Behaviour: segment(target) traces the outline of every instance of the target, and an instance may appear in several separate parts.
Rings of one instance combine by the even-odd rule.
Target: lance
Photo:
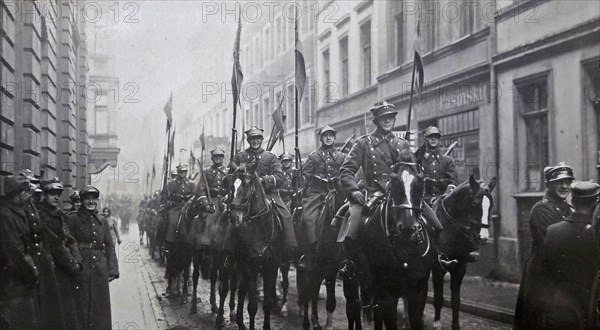
[[[342,146],[339,151],[342,152],[344,152],[347,147],[348,147],[350,143],[354,138],[356,134],[354,133],[353,135],[348,138]]]
[[[453,142],[450,146],[449,146],[444,154],[444,156],[449,156],[450,154],[456,146],[458,143],[458,141]]]

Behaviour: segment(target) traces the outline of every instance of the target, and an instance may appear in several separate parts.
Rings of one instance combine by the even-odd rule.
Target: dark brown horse
[[[344,201],[343,194],[340,190],[337,182],[332,182],[329,192],[325,195],[319,215],[316,221],[315,229],[318,240],[313,263],[312,268],[305,271],[297,270],[297,288],[299,296],[299,305],[302,310],[303,320],[303,329],[309,329],[311,322],[314,329],[322,329],[319,323],[318,308],[319,290],[322,282],[325,280],[327,296],[326,303],[327,318],[325,328],[332,328],[333,314],[336,306],[335,285],[339,264],[342,260],[341,247],[337,242],[337,231],[329,224]],[[308,314],[309,304],[312,308],[310,318]],[[306,243],[299,241],[300,246],[306,246]]]
[[[434,328],[441,329],[440,317],[444,299],[443,294],[443,279],[446,272],[450,273],[452,317],[452,329],[459,329],[460,289],[465,274],[470,253],[477,250],[479,246],[489,235],[488,228],[493,202],[491,193],[496,184],[496,178],[491,179],[489,183],[475,180],[471,175],[469,180],[460,184],[451,192],[435,201],[433,207],[444,229],[439,238],[438,245],[441,253],[451,260],[458,261],[447,270],[442,268],[439,262],[433,262],[434,309],[435,307]]]
[[[405,298],[411,329],[423,329],[422,317],[427,297],[427,289],[433,251],[431,247],[429,230],[420,218],[423,200],[424,180],[422,169],[417,165],[413,155],[407,151],[401,155],[401,161],[394,166],[383,202],[367,220],[358,237],[360,247],[365,256],[373,298],[374,329],[382,329],[385,323],[386,329],[397,329],[397,305],[400,297]],[[349,314],[349,328],[361,329],[360,316],[355,310],[353,315]],[[346,292],[348,279],[344,279],[345,296],[357,296],[356,292],[352,295]],[[362,263],[357,263],[357,269]]]
[[[228,218],[233,227],[231,232],[236,251],[238,275],[240,276],[238,295],[238,302],[236,320],[239,329],[245,329],[243,314],[244,302],[248,294],[248,313],[250,317],[250,329],[255,329],[255,317],[258,307],[257,276],[262,274],[264,295],[263,306],[264,318],[263,329],[270,329],[270,320],[276,286],[277,272],[283,256],[282,228],[271,202],[267,197],[256,173],[248,174],[245,167],[241,166],[236,170],[235,179],[235,193],[229,208]]]

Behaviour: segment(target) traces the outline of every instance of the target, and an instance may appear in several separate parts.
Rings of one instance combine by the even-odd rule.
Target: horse
[[[182,294],[186,296],[188,292],[189,267],[192,261],[192,254],[187,242],[187,237],[193,223],[193,219],[198,215],[199,211],[198,203],[192,200],[188,200],[181,206],[170,209],[167,213],[167,229],[166,238],[170,244],[168,244],[167,261],[167,273],[168,281],[167,294],[179,295]]]
[[[231,224],[231,238],[235,246],[238,273],[240,277],[236,321],[238,328],[245,329],[243,315],[244,301],[248,293],[248,313],[250,317],[250,329],[255,329],[255,317],[258,305],[256,280],[259,273],[262,275],[264,296],[263,305],[264,316],[263,329],[270,329],[270,318],[276,286],[277,272],[283,258],[282,228],[271,202],[267,197],[256,173],[249,174],[244,166],[239,166],[235,174],[235,193],[229,205],[227,216]]]
[[[379,205],[367,219],[357,238],[357,242],[365,258],[363,262],[356,262],[357,268],[366,265],[367,269],[362,269],[370,280],[374,318],[374,329],[382,329],[384,324],[387,329],[397,329],[397,306],[399,298],[403,297],[407,303],[408,318],[412,329],[423,329],[422,317],[426,302],[428,281],[432,263],[433,253],[430,239],[432,231],[421,218],[424,187],[424,175],[413,154],[409,152],[403,152],[400,156],[401,161],[393,165],[389,183]],[[355,309],[347,312],[349,328],[361,329],[360,312]],[[347,299],[358,296],[357,287],[352,282],[352,277],[344,279],[344,292]],[[347,304],[355,305],[359,302],[350,300]]]
[[[432,272],[434,292],[434,306],[435,310],[434,323],[434,329],[441,329],[440,315],[444,300],[443,293],[443,279],[446,272],[450,273],[452,319],[452,329],[459,330],[460,289],[467,268],[469,253],[478,250],[480,244],[489,237],[488,227],[493,203],[491,192],[496,185],[496,177],[492,178],[489,183],[477,179],[476,181],[472,174],[468,180],[460,184],[452,191],[436,200],[432,206],[444,228],[438,239],[439,251],[449,259],[458,261],[446,270],[438,262],[434,262]]]
[[[319,323],[318,310],[318,304],[320,285],[325,280],[327,296],[326,305],[327,317],[325,327],[331,329],[333,320],[333,313],[336,307],[335,286],[339,263],[342,261],[341,247],[337,242],[337,231],[329,225],[338,210],[343,203],[344,199],[344,195],[339,188],[338,181],[331,182],[329,191],[324,197],[320,212],[315,224],[315,230],[317,234],[317,244],[315,252],[317,256],[311,256],[315,261],[312,268],[304,271],[297,269],[297,282],[299,298],[299,304],[302,310],[303,322],[303,329],[309,329],[311,322],[314,329],[322,329]],[[305,247],[309,244],[299,239],[300,246]],[[310,321],[308,312],[309,304],[312,306]]]
[[[202,212],[197,216],[188,236],[188,243],[193,250],[193,256],[192,260],[193,268],[192,278],[193,284],[193,289],[190,313],[197,314],[197,291],[198,281],[201,273],[203,280],[210,280],[210,298],[211,312],[216,313],[220,310],[216,302],[217,280],[221,280],[220,294],[223,302],[231,286],[230,309],[231,313],[235,307],[235,302],[233,296],[237,287],[237,273],[224,267],[225,254],[222,248],[223,241],[225,233],[228,229],[229,225],[223,215],[224,208],[220,200],[212,206],[214,206],[214,212]],[[220,319],[217,323],[220,324],[224,320]]]

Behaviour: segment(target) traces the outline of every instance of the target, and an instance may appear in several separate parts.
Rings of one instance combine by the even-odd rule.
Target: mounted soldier
[[[415,155],[419,163],[423,168],[426,182],[425,187],[425,201],[431,206],[433,203],[433,199],[438,197],[444,194],[449,185],[455,186],[457,182],[456,168],[452,158],[440,153],[438,148],[442,134],[440,130],[434,126],[430,126],[423,131],[425,141],[415,153]]]
[[[547,189],[542,200],[536,203],[531,210],[529,221],[532,240],[530,255],[521,280],[515,312],[514,329],[526,329],[541,328],[543,324],[543,315],[546,303],[548,283],[543,264],[544,242],[546,238],[546,233],[549,226],[564,220],[572,213],[572,206],[568,204],[566,200],[570,193],[570,186],[574,179],[572,168],[562,162],[554,166],[545,167],[544,173]]]
[[[302,250],[305,254],[299,267],[306,269],[310,269],[316,256],[316,248],[318,237],[316,230],[316,222],[324,206],[323,201],[330,190],[335,189],[342,190],[339,185],[340,169],[345,158],[346,154],[337,150],[334,146],[337,131],[328,125],[319,130],[318,134],[322,145],[316,150],[310,153],[303,167],[303,175],[305,176],[308,187],[303,197],[302,204],[304,209],[298,233],[299,239],[302,244]]]
[[[292,166],[293,162],[293,155],[287,152],[285,152],[279,156],[282,165],[282,169],[284,177],[284,181],[278,190],[281,198],[287,207],[289,208],[289,203],[291,202],[291,198],[294,193],[293,184],[295,168]]]
[[[295,262],[297,251],[297,244],[291,219],[290,212],[277,192],[278,189],[284,181],[284,177],[280,161],[275,155],[261,147],[263,140],[263,130],[254,126],[245,132],[249,147],[245,150],[238,153],[230,163],[230,173],[234,172],[238,166],[245,166],[250,173],[255,172],[259,177],[259,181],[264,186],[267,196],[272,202],[279,219],[283,233],[283,241],[286,255],[290,261]],[[226,264],[230,267],[232,267],[231,256],[234,246],[230,235],[227,235],[225,243],[225,249],[231,253],[227,256]]]

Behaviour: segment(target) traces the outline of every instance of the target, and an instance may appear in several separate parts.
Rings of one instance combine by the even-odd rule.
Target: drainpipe
[[[495,263],[493,272],[497,272],[501,268],[500,259],[499,261],[500,254],[499,252],[500,248],[499,239],[500,235],[501,221],[500,207],[501,203],[501,194],[499,193],[501,180],[500,175],[500,143],[499,134],[500,130],[499,117],[498,94],[497,77],[493,61],[493,57],[497,52],[497,33],[495,16],[490,28],[489,59],[490,67],[490,88],[490,102],[492,102],[493,112],[493,132],[495,152],[495,158],[497,182],[498,182],[494,197],[495,199],[495,210],[493,210],[492,218],[494,242],[494,259]]]

